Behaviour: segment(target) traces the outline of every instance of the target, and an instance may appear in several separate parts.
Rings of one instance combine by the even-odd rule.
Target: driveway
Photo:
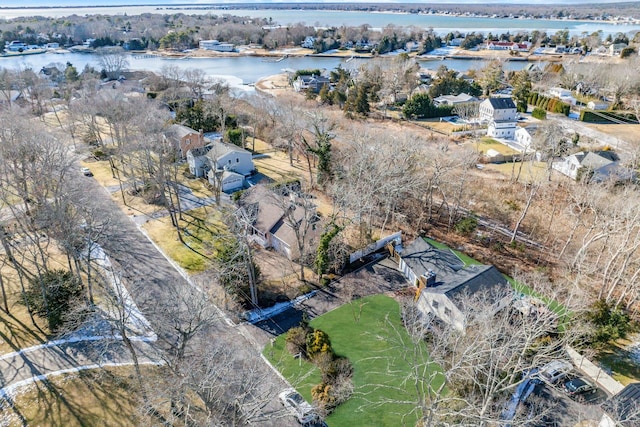
[[[321,315],[355,299],[370,295],[396,292],[409,286],[408,282],[402,273],[397,270],[397,264],[387,256],[381,255],[382,257],[353,272],[348,274],[324,287],[318,289],[316,295],[271,318],[257,323],[252,327],[247,329],[254,339],[263,346],[270,342],[273,338],[285,332],[292,327],[297,326],[305,313],[311,319]]]

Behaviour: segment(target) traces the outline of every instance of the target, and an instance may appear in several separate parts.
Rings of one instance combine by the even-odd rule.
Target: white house
[[[599,111],[606,110],[609,108],[609,104],[605,102],[601,102],[591,101],[587,103],[587,108],[592,110]]]
[[[206,146],[193,148],[188,151],[186,157],[189,167],[190,173],[199,178],[206,177],[212,185],[221,185],[221,190],[225,192],[230,192],[238,190],[244,187],[245,177],[251,175],[255,169],[250,152],[242,148],[232,144],[224,143],[220,138],[213,141],[205,138]]]
[[[619,56],[624,48],[628,47],[628,45],[624,43],[614,43],[616,44],[611,44],[608,49],[608,54],[611,56]]]
[[[611,179],[621,181],[632,180],[636,178],[634,171],[620,165],[618,156],[614,152],[608,151],[600,151],[596,152],[581,152],[570,155],[552,164],[553,169],[575,180],[581,177],[581,170],[591,173],[590,181],[601,182]]]
[[[508,305],[512,299],[512,289],[505,278],[494,266],[482,265],[466,265],[450,250],[437,249],[422,238],[418,238],[408,245],[398,250],[399,258],[399,264],[398,268],[407,278],[409,283],[418,287],[417,308],[423,316],[435,316],[444,322],[453,325],[462,332],[465,328],[464,317],[462,306],[466,298],[480,298],[487,303],[487,309],[495,313]]]
[[[531,125],[526,127],[518,127],[515,132],[515,143],[512,147],[522,152],[532,152],[531,146],[534,134],[537,130],[537,125]]]
[[[480,120],[488,123],[487,136],[507,139],[513,139],[515,135],[517,119],[517,110],[513,100],[509,97],[491,97],[480,103],[479,110]]]
[[[433,101],[435,106],[449,105],[453,105],[478,101],[476,97],[465,93],[461,93],[457,95],[444,95],[434,98]]]
[[[13,52],[21,52],[25,50],[27,50],[28,46],[24,43],[20,41],[12,41],[7,45],[6,46],[6,50]]]
[[[212,147],[211,145],[207,145],[207,146],[190,149],[187,153],[186,157],[189,168],[191,174],[198,178],[206,177],[209,170],[211,169],[209,160],[206,155]]]
[[[201,40],[199,43],[199,48],[202,49],[215,51],[222,52],[233,52],[235,47],[232,43],[222,43],[217,40]]]
[[[549,96],[557,98],[564,102],[568,103],[575,106],[577,101],[573,96],[571,90],[566,89],[558,87],[554,87],[548,90]]]
[[[303,42],[302,41],[301,47],[309,49],[313,49],[314,47],[315,41],[315,37],[311,36],[307,36]]]

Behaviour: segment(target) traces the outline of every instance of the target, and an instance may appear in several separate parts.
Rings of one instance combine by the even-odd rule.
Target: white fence
[[[576,367],[583,372],[607,392],[611,396],[615,395],[621,391],[625,387],[609,375],[601,368],[597,366],[588,359],[569,346],[566,346],[565,349]]]
[[[396,244],[401,243],[401,232],[397,232],[393,234],[383,238],[365,247],[354,252],[350,256],[350,264],[361,258],[382,248],[388,243],[392,241]]]

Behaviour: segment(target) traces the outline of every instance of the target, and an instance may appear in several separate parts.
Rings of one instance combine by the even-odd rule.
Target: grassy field
[[[150,420],[141,418],[136,411],[139,406],[137,385],[133,377],[133,369],[128,367],[81,371],[74,374],[52,377],[49,381],[32,385],[16,396],[13,409],[4,409],[2,419],[8,423],[1,425],[19,426],[23,425],[67,427],[86,426],[119,426],[158,425]],[[143,373],[157,368],[142,366]]]
[[[147,222],[143,227],[158,246],[170,257],[189,273],[197,273],[205,270],[209,259],[214,253],[215,238],[224,230],[224,226],[220,221],[215,207],[203,207],[183,213],[183,218],[180,222],[180,227],[183,231],[182,235],[186,245],[179,240],[176,229],[172,224],[169,216]]]
[[[604,124],[584,123],[584,125],[588,127],[604,133],[621,139],[625,141],[632,142],[636,142],[640,141],[640,125],[636,124]]]
[[[26,308],[22,303],[22,294],[19,276],[13,267],[9,263],[5,263],[0,266],[0,271],[7,296],[7,302],[9,309],[9,313],[4,312],[4,305],[0,311],[0,354],[4,354],[35,345],[42,344],[48,340],[48,330],[46,321],[34,316],[35,325],[32,321]],[[65,257],[53,244],[47,248],[47,258],[49,269],[63,269],[68,270]],[[30,260],[14,253],[17,260],[27,271],[35,271],[36,268]],[[28,284],[25,278],[25,288]]]
[[[403,359],[402,354],[419,354],[426,359],[426,347],[424,343],[415,349],[401,323],[398,303],[393,299],[383,295],[374,295],[342,306],[312,321],[311,325],[328,333],[335,353],[350,360],[354,368],[353,380],[354,392],[351,398],[337,408],[327,419],[327,423],[332,426],[379,425],[414,425],[417,419],[415,414],[409,414],[415,407],[415,385],[411,379],[411,371],[420,363],[430,365],[428,360]],[[320,374],[313,365],[293,358],[284,348],[284,336],[279,336],[273,345],[265,348],[264,354],[284,376],[294,384],[305,398],[310,401],[310,388],[320,382]],[[436,381],[442,381],[441,377],[436,377]]]
[[[537,180],[544,179],[548,171],[546,162],[526,162],[522,163],[518,162],[514,165],[514,163],[508,162],[509,163],[495,164],[487,164],[483,165],[485,169],[497,171],[508,177],[512,176],[512,172],[517,176],[521,165],[522,167],[520,174],[520,179],[526,181]],[[556,172],[552,171],[553,176],[561,176]]]
[[[473,144],[477,151],[485,154],[491,149],[501,154],[505,155],[509,155],[518,154],[518,152],[510,147],[495,140],[495,139],[488,137],[484,137],[479,140],[477,144]]]

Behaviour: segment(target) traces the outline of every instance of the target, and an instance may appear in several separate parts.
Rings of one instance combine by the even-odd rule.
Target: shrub
[[[546,110],[540,107],[535,107],[532,112],[532,117],[542,120],[546,119]]]
[[[592,305],[591,310],[588,314],[588,318],[594,327],[594,329],[591,340],[595,345],[601,345],[619,339],[624,339],[634,329],[630,321],[629,315],[621,309],[608,302],[601,298]]]
[[[306,347],[306,351],[309,358],[314,359],[317,354],[322,353],[333,353],[330,342],[328,334],[321,330],[317,329],[311,333],[307,335]]]
[[[288,331],[285,339],[286,345],[287,350],[293,355],[301,354],[302,357],[307,357],[306,348],[307,336],[308,330],[302,327],[294,327]]]
[[[47,320],[49,330],[56,333],[64,323],[69,320],[72,311],[72,307],[78,306],[85,289],[80,279],[69,271],[60,269],[44,273],[40,278],[35,277],[29,281],[29,285],[24,294],[24,303],[34,314]]]
[[[476,229],[478,224],[477,219],[473,216],[467,216],[458,221],[454,226],[455,232],[462,235],[468,235]]]
[[[630,56],[636,52],[634,47],[627,47],[622,49],[620,54],[620,58],[626,58]]]
[[[331,393],[332,385],[324,383],[320,383],[312,388],[311,392],[312,398],[315,404],[320,407],[326,409],[335,407],[335,399]]]

